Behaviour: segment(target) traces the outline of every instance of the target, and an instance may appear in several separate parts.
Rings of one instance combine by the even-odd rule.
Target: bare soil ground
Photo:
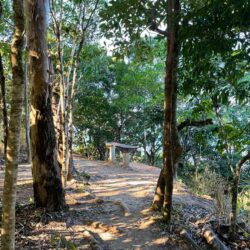
[[[194,196],[186,190],[184,186],[176,184],[174,191],[174,199],[173,216],[170,234],[161,221],[161,214],[150,210],[155,187],[160,170],[157,168],[133,162],[131,168],[124,168],[100,161],[89,161],[76,156],[74,161],[76,168],[79,173],[75,180],[68,183],[66,190],[66,198],[69,210],[58,213],[49,213],[41,209],[35,209],[32,203],[32,185],[30,165],[24,164],[20,165],[19,170],[17,197],[16,249],[109,249],[113,250],[124,249],[181,249],[193,249],[178,233],[184,228],[188,229],[202,249],[208,249],[199,234],[203,225],[213,217],[213,201],[208,198]],[[3,167],[0,166],[0,206],[2,197],[3,181]],[[90,179],[87,184],[84,172],[90,175]]]

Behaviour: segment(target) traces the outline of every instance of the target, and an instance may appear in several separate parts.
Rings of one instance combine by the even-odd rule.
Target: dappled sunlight
[[[59,214],[46,214],[27,211],[26,219],[31,215],[32,220],[37,216],[38,223],[30,225],[31,231],[25,236],[27,241],[33,246],[55,246],[64,242],[71,242],[78,246],[85,246],[88,250],[88,245],[92,242],[101,242],[102,245],[108,244],[113,249],[141,249],[142,244],[149,249],[166,249],[167,245],[171,246],[171,241],[166,234],[162,235],[163,230],[159,223],[161,217],[159,213],[154,211],[151,207],[159,170],[148,166],[145,172],[141,164],[139,168],[133,163],[133,169],[126,169],[93,161],[76,160],[77,170],[85,172],[91,176],[88,185],[84,182],[78,181],[69,182],[65,189],[66,193],[66,202],[69,206],[69,210]],[[31,167],[25,165],[19,169],[20,177],[17,187],[17,197],[25,203],[30,203],[30,199],[33,195],[33,189],[31,175]],[[177,204],[185,202],[192,205],[198,204],[207,205],[204,201],[192,196],[181,188],[175,185],[174,194],[174,203]]]
[[[163,237],[156,239],[152,241],[152,244],[157,245],[159,245],[166,244],[169,239],[167,238],[169,237],[164,236],[166,237]]]
[[[31,186],[33,184],[33,180],[31,179],[22,179],[17,182],[17,186],[28,185],[30,184]]]
[[[141,214],[145,216],[152,214],[153,210],[154,211],[152,207],[147,207],[149,208],[146,208],[140,211]]]
[[[156,220],[153,218],[148,218],[146,221],[140,224],[139,229],[146,229],[150,227],[152,225],[156,223]]]

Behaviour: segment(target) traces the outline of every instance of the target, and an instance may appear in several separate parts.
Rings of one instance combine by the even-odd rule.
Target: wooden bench
[[[106,143],[106,146],[109,150],[109,161],[115,163],[116,163],[115,151],[117,147],[122,153],[123,157],[123,167],[129,167],[130,165],[131,154],[130,153],[134,151],[138,148],[140,147],[136,146],[133,146],[119,143],[113,142],[108,142],[110,143]]]

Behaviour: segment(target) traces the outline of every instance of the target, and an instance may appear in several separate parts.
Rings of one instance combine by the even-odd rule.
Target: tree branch
[[[150,28],[149,26],[150,30],[151,30],[165,37],[167,37],[167,31],[166,30],[162,30],[159,28],[158,28],[156,23],[154,22],[152,22]]]
[[[148,13],[148,21],[149,29],[165,37],[167,37],[167,30],[163,30],[159,28],[156,21],[157,13],[155,8],[150,8],[152,9],[146,9],[146,10]]]
[[[248,153],[238,161],[236,169],[236,171],[240,171],[241,168],[244,163],[248,160],[250,160],[250,151],[248,151]]]
[[[206,125],[210,125],[214,123],[213,122],[212,119],[201,120],[195,121],[197,120],[192,120],[186,119],[184,122],[180,123],[177,127],[178,131],[181,131],[183,128],[192,126],[193,127],[201,127]]]
[[[95,5],[90,15],[88,21],[87,19],[87,23],[84,29],[84,30],[88,30],[87,29],[89,26],[92,19],[92,17],[97,8],[99,1],[100,0],[97,0],[95,3]]]

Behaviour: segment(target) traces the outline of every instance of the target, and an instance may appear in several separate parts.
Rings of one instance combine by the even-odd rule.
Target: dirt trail
[[[78,181],[69,182],[66,189],[66,199],[69,206],[69,212],[54,215],[48,214],[32,217],[37,223],[30,224],[25,220],[27,216],[31,216],[30,209],[21,211],[17,225],[21,224],[24,228],[16,228],[19,232],[17,239],[19,245],[19,249],[56,249],[48,247],[52,245],[60,247],[57,249],[67,249],[67,242],[73,243],[79,249],[138,249],[191,249],[178,235],[179,230],[187,220],[192,222],[192,218],[195,217],[193,221],[198,219],[194,216],[189,218],[179,218],[178,212],[193,213],[198,209],[206,216],[212,211],[213,201],[194,196],[181,187],[175,187],[174,192],[174,202],[173,229],[171,234],[166,232],[163,225],[159,220],[160,214],[153,212],[149,209],[153,196],[155,187],[160,170],[157,168],[133,162],[131,168],[124,168],[116,166],[106,162],[85,160],[79,157],[75,157],[75,164],[76,168],[80,173],[84,171],[90,175],[89,185],[84,185]],[[22,165],[19,169],[18,193],[17,201],[23,203],[28,202],[32,196],[31,178],[30,167],[27,165]],[[3,172],[0,168],[0,198],[3,184]]]
[[[150,207],[156,184],[161,169],[137,163],[132,163],[130,168],[124,168],[111,165],[110,163],[97,161],[89,161],[78,158],[74,160],[77,168],[90,174],[90,190],[99,200],[103,200],[105,204],[110,203],[111,212],[120,208],[123,216],[112,216],[111,218],[107,216],[102,216],[101,221],[105,224],[118,228],[121,233],[119,236],[105,233],[103,234],[99,232],[100,237],[106,242],[108,242],[111,249],[166,249],[166,245],[173,249],[187,249],[184,243],[179,242],[179,246],[175,246],[171,240],[171,236],[163,231],[163,225],[159,225],[156,217],[148,208]],[[190,207],[199,207],[208,211],[212,211],[213,201],[193,196],[181,187],[175,187],[174,192],[174,201],[176,205],[180,205],[184,204]],[[183,248],[180,245],[183,244]]]

